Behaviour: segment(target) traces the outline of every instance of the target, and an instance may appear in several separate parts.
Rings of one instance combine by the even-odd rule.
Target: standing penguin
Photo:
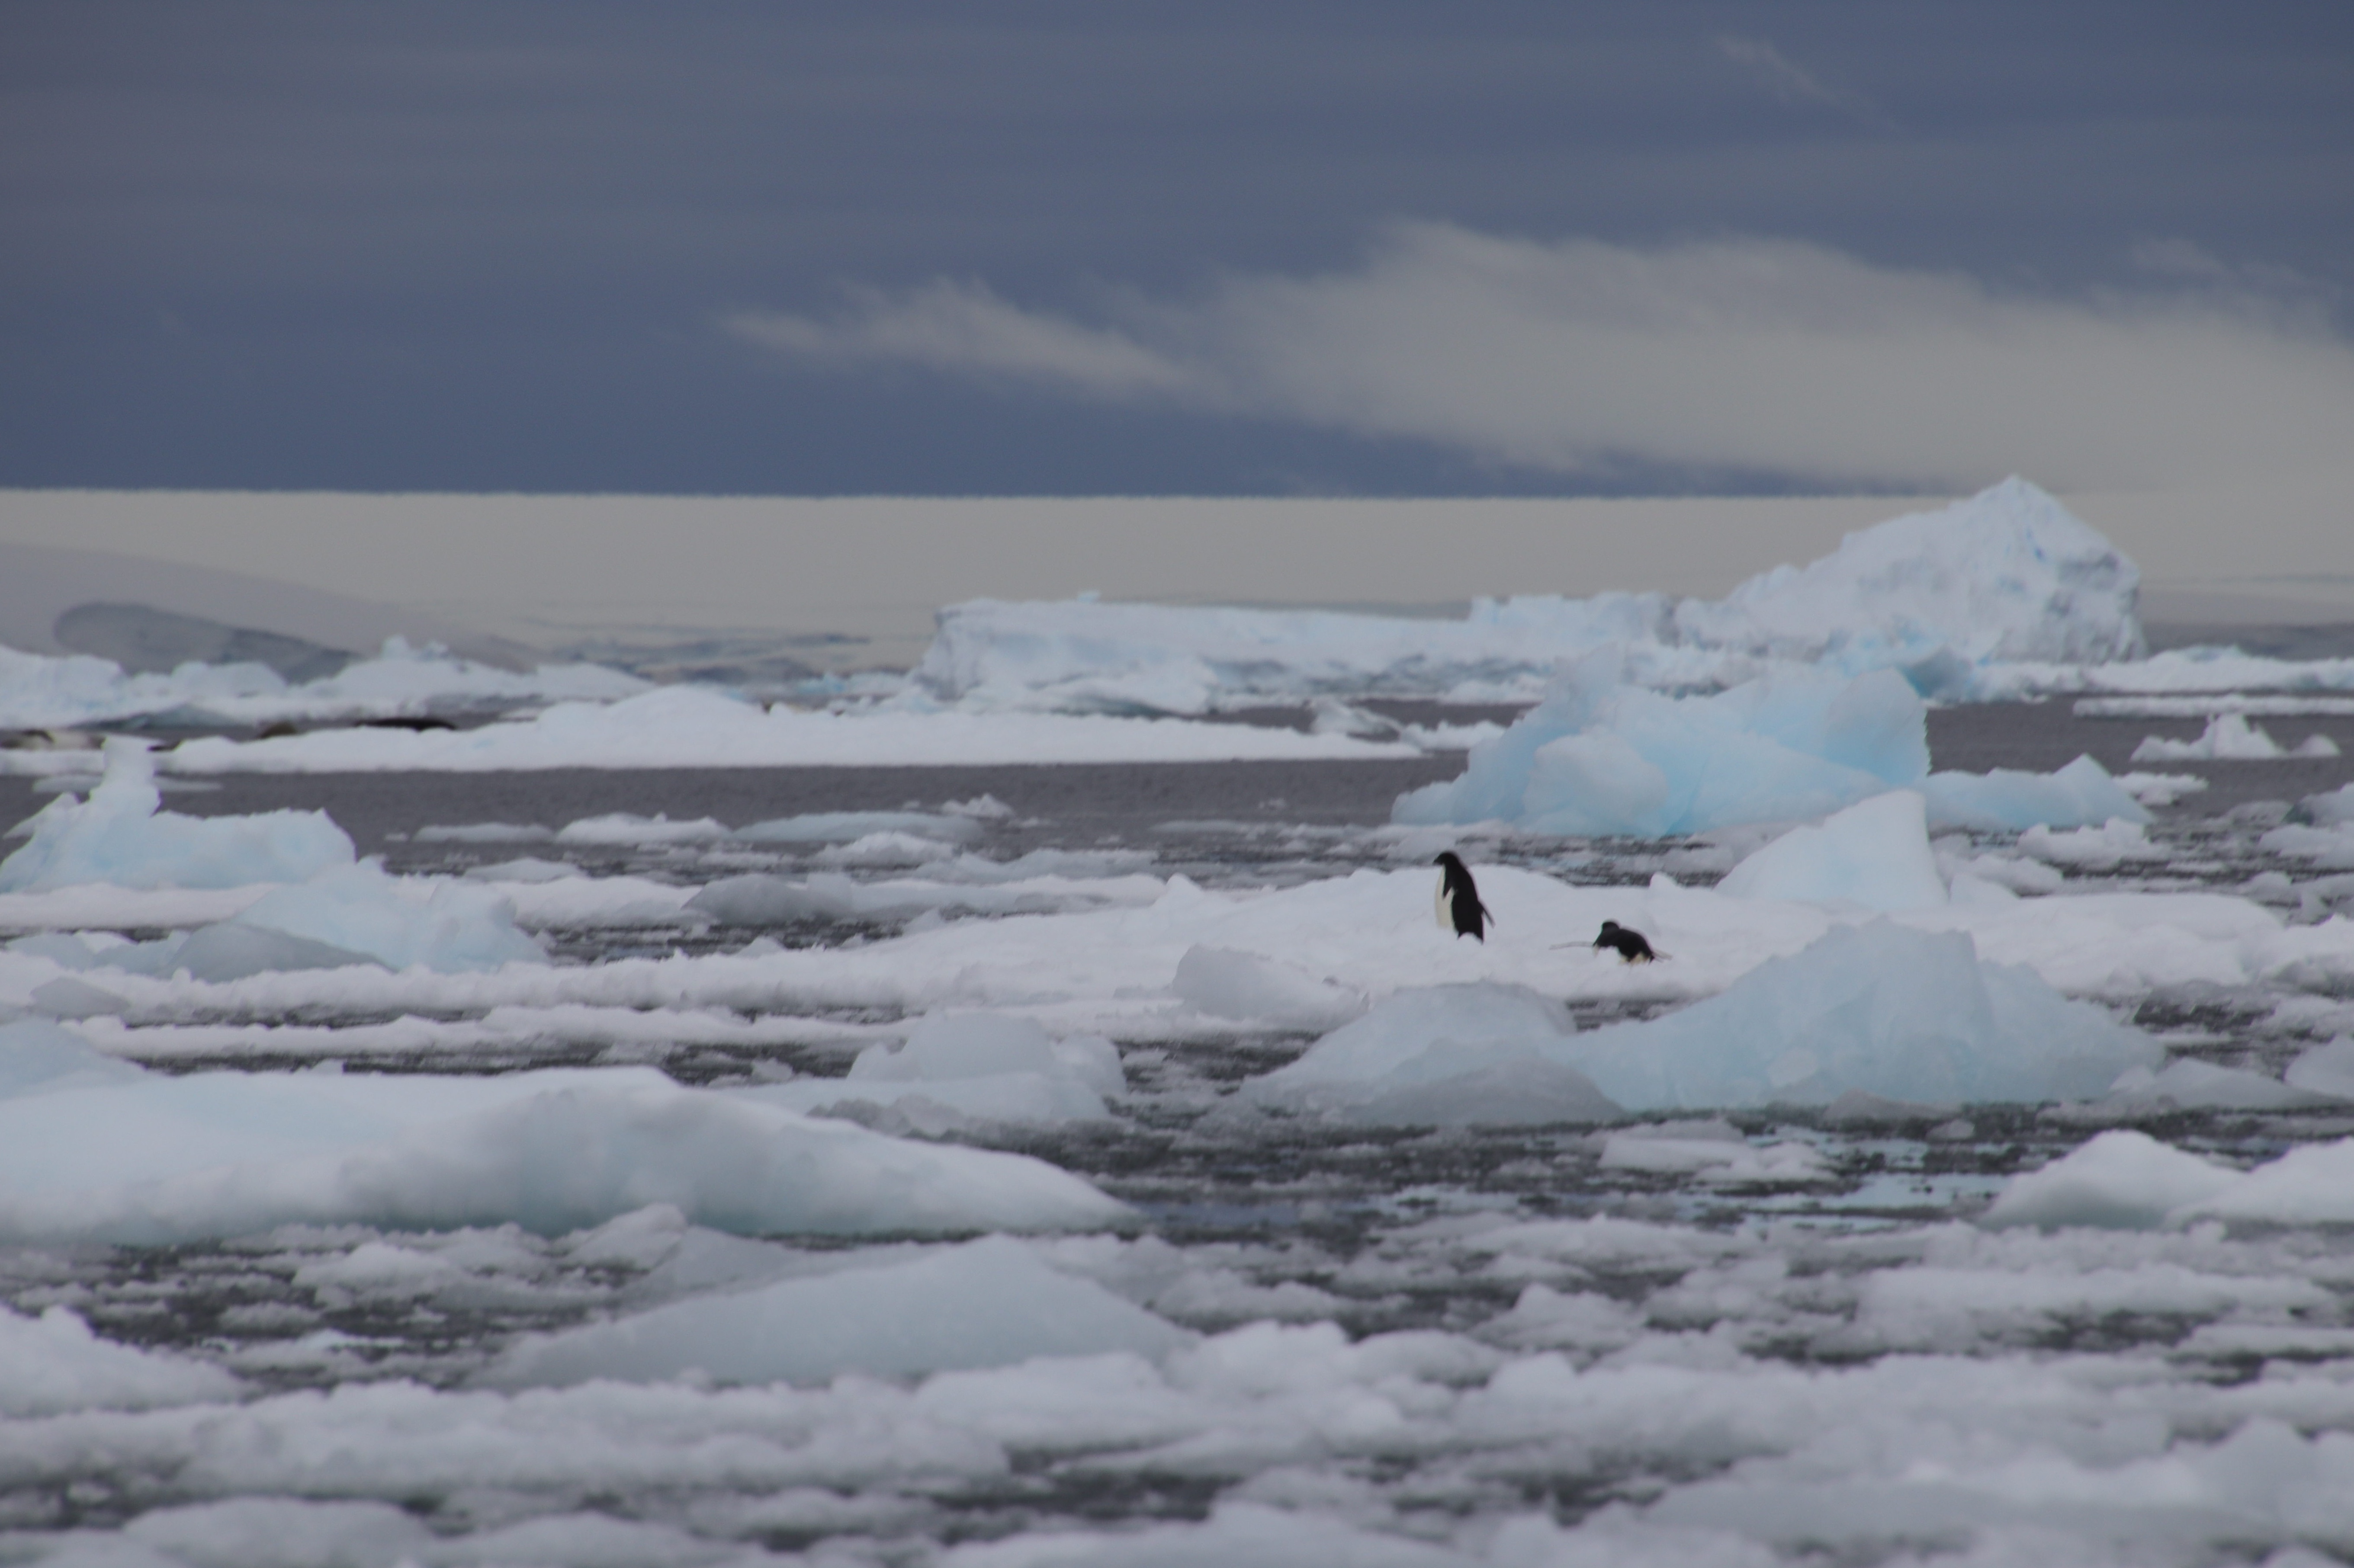
[[[1436,893],[1436,912],[1439,926],[1460,936],[1469,935],[1484,943],[1484,924],[1493,918],[1480,899],[1471,872],[1452,851],[1439,853],[1434,863],[1442,868],[1442,876]]]

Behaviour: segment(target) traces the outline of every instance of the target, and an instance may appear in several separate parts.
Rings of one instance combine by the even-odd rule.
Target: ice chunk
[[[846,877],[795,881],[768,874],[756,873],[715,880],[688,900],[685,907],[725,925],[779,925],[806,920],[837,920],[849,917],[858,910],[854,889]]]
[[[1941,827],[1957,827],[1981,832],[2016,831],[2040,825],[2061,828],[2097,825],[2112,821],[2146,823],[2150,817],[2140,798],[2088,756],[2084,756],[2049,775],[1999,768],[1982,775],[1953,771],[1934,772],[1920,787],[1927,800],[1931,821]],[[2203,779],[2173,780],[2174,789],[2205,789]],[[2159,789],[2161,805],[2171,800],[2168,790]],[[2135,775],[2145,780],[2163,776]]]
[[[107,745],[107,773],[86,802],[62,794],[30,820],[30,842],[0,863],[0,892],[37,891],[95,882],[133,888],[220,888],[274,882],[299,882],[326,869],[352,864],[355,856],[352,840],[323,813],[284,810],[248,816],[195,817],[162,810],[151,758],[139,742],[114,739]]]
[[[1246,1083],[1242,1096],[1262,1105],[1306,1109],[1380,1125],[1523,1124],[1617,1119],[1622,1110],[1553,1054],[1575,1029],[1563,1006],[1520,986],[1461,984],[1405,990],[1376,1004],[1366,1015],[1327,1034],[1293,1063]]]
[[[2106,1097],[2073,1110],[2073,1118],[2081,1120],[2129,1119],[2185,1110],[2272,1111],[2311,1107],[2324,1098],[2262,1073],[2222,1067],[2193,1058],[2180,1058],[2154,1074],[2144,1066],[2123,1073]]]
[[[535,943],[514,927],[513,906],[494,890],[440,881],[428,886],[388,876],[373,862],[323,874],[302,885],[275,889],[239,914],[236,923],[281,933],[377,961],[398,970],[419,964],[440,972],[493,970],[509,962],[542,962],[546,957]]]
[[[970,843],[983,835],[982,822],[992,815],[988,806],[1010,816],[1010,810],[985,795],[986,808],[978,801],[938,813],[913,811],[841,811],[809,813],[754,822],[734,832],[735,839],[754,843],[802,844],[848,843],[877,833],[895,832],[932,840]]]
[[[235,1400],[240,1392],[239,1380],[215,1367],[98,1339],[80,1318],[62,1307],[51,1306],[37,1318],[24,1317],[0,1305],[0,1415],[22,1419],[93,1409],[147,1409]]]
[[[2098,1094],[2128,1067],[2157,1062],[2158,1044],[2093,1006],[2059,996],[2030,969],[1981,962],[1966,933],[1926,933],[1877,919],[1866,926],[1836,927],[1798,954],[1762,963],[1717,996],[1646,1022],[1610,1025],[1562,1043],[1547,1054],[1585,1073],[1606,1096],[1631,1109],[1717,1108],[1771,1103],[1829,1104],[1851,1088],[1886,1098],[1952,1104],[2043,1101]]]
[[[1179,961],[1172,988],[1180,1000],[1197,1011],[1221,1017],[1259,1021],[1274,1028],[1330,1029],[1364,1012],[1364,999],[1355,990],[1317,979],[1287,964],[1231,949],[1197,945],[1187,949]]]
[[[2151,843],[2140,820],[2113,819],[2100,826],[2058,831],[2038,825],[2021,833],[2016,844],[2020,853],[2048,862],[2097,871],[2112,870],[2125,862],[2164,860],[2168,853],[2163,845]]]
[[[741,1092],[804,1111],[832,1110],[860,1104],[885,1107],[916,1099],[980,1121],[1048,1122],[1101,1118],[1108,1115],[1104,1097],[1123,1095],[1127,1086],[1116,1047],[1098,1036],[1077,1036],[1057,1041],[1033,1021],[1002,1013],[952,1012],[929,1015],[913,1026],[903,1047],[877,1044],[860,1052],[845,1079],[806,1078]]]
[[[664,812],[649,819],[623,812],[575,821],[555,833],[555,842],[564,844],[607,846],[647,846],[710,842],[728,836],[725,825],[710,818],[672,822]]]
[[[1670,697],[1623,683],[1620,660],[1608,652],[1585,660],[1565,675],[1543,702],[1500,736],[1472,747],[1462,777],[1407,792],[1394,807],[1394,821],[1413,825],[1501,820],[1539,833],[1653,837],[1693,833],[1749,822],[1810,819],[1890,789],[1918,784],[1927,774],[1925,708],[1903,678],[1885,671],[1850,679],[1806,669],[1778,672],[1711,696]]]
[[[2299,803],[2314,822],[2324,825],[2354,824],[2354,783],[2349,783],[2335,790],[2306,797]]]
[[[2240,1173],[2128,1129],[2103,1132],[2050,1165],[2011,1178],[1982,1218],[1987,1225],[2088,1226],[2113,1228],[2153,1228],[2162,1224],[2172,1211],[2221,1193],[2240,1180]]]
[[[2313,734],[2293,750],[2282,747],[2264,730],[2251,724],[2243,713],[2230,712],[2211,716],[2200,736],[2182,742],[2158,736],[2144,737],[2130,757],[2134,762],[2164,761],[2266,760],[2288,758],[2327,758],[2339,755],[2338,747],[2325,735]]]
[[[900,1378],[945,1370],[1002,1366],[1040,1356],[1080,1356],[1119,1351],[1156,1358],[1192,1340],[1193,1335],[1096,1284],[1058,1272],[1020,1242],[994,1235],[906,1262],[790,1279],[743,1291],[680,1301],[626,1319],[525,1340],[491,1370],[489,1381],[508,1386],[575,1383],[599,1378],[645,1381],[671,1378],[692,1370],[730,1383],[826,1383],[846,1372]]]
[[[2293,1149],[2277,1160],[2255,1168],[2216,1193],[2193,1199],[2174,1210],[2169,1217],[2177,1224],[2207,1218],[2284,1224],[2343,1224],[2354,1223],[2354,1138]]]
[[[0,1025],[0,1099],[101,1086],[139,1079],[146,1075],[140,1065],[96,1051],[80,1035],[47,1020],[32,1019]]]
[[[1941,906],[1947,901],[1947,889],[1928,842],[1924,796],[1912,790],[1897,789],[1830,814],[1819,825],[1797,827],[1742,861],[1719,884],[1716,891],[1728,896],[1790,901],[1840,902],[1884,911]]]
[[[698,1224],[747,1234],[938,1232],[1104,1226],[1129,1212],[1080,1179],[1028,1157],[891,1139],[844,1122],[810,1118],[740,1094],[682,1088],[651,1069],[550,1070],[482,1077],[319,1074],[144,1075],[132,1081],[0,1101],[0,1237],[154,1245],[250,1234],[289,1223],[363,1224],[408,1230],[513,1224],[544,1235],[564,1234],[663,1202]]]
[[[2288,822],[2266,831],[2259,839],[2259,846],[2269,853],[2306,860],[2321,870],[2354,870],[2354,822],[2337,822],[2318,827]]]
[[[2290,1064],[2284,1075],[2285,1084],[2307,1093],[2340,1099],[2354,1100],[2354,1035],[2340,1034],[2327,1044],[2307,1049]]]
[[[196,980],[222,983],[264,972],[369,965],[380,962],[375,956],[239,919],[197,928],[175,946],[170,959],[172,970],[185,969]]]
[[[1599,1163],[1603,1169],[1694,1175],[1706,1184],[1731,1186],[1803,1184],[1827,1180],[1833,1172],[1820,1152],[1800,1141],[1787,1140],[1761,1147],[1754,1146],[1727,1123],[1670,1123],[1627,1128],[1606,1137]]]

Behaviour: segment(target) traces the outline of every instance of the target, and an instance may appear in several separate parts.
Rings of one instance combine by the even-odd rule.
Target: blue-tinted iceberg
[[[322,811],[279,810],[246,816],[196,817],[162,810],[151,757],[137,742],[116,740],[106,747],[107,772],[86,801],[62,794],[22,826],[30,842],[0,863],[0,892],[38,891],[84,884],[105,884],[130,888],[223,888],[262,883],[302,881],[325,869],[351,866],[355,853],[352,840]]]
[[[1885,669],[1852,677],[1791,664],[1714,694],[1670,696],[1627,682],[1623,650],[1610,649],[1590,655],[1564,673],[1543,701],[1499,736],[1472,747],[1462,776],[1401,795],[1393,820],[1416,825],[1503,821],[1528,832],[1576,836],[1667,837],[1751,823],[1815,819],[1893,789],[1919,790],[1932,825],[1988,831],[2148,821],[2148,812],[2088,756],[2049,776],[2003,769],[1986,775],[1929,771],[1925,705],[1906,678]]]
[[[1566,672],[1546,700],[1499,736],[1472,747],[1463,776],[1401,795],[1392,815],[1402,824],[1504,821],[1531,832],[1582,836],[1662,837],[1753,822],[1816,818],[1890,789],[1917,785],[1929,772],[1924,705],[1903,678],[1887,670],[1851,678],[1815,670],[1787,669],[1710,696],[1670,697],[1623,683],[1621,660],[1606,651]]]
[[[1546,1054],[1584,1073],[1609,1097],[1634,1110],[1738,1107],[1773,1103],[1827,1104],[1850,1089],[1894,1100],[1927,1103],[2031,1103],[2099,1096],[2130,1067],[2157,1065],[2163,1053],[2147,1035],[2117,1023],[2098,1007],[2063,998],[2027,968],[1983,963],[1967,934],[1916,931],[1884,920],[1833,929],[1798,954],[1763,963],[1719,995],[1649,1022],[1606,1026],[1562,1042]]]

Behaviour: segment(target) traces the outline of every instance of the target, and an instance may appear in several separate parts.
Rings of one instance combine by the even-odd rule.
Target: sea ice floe
[[[1376,1125],[1540,1124],[1618,1120],[1625,1111],[1557,1058],[1557,1046],[1574,1033],[1575,1026],[1561,1004],[1522,987],[1471,983],[1401,991],[1376,1004],[1367,1014],[1328,1033],[1294,1062],[1248,1081],[1239,1092],[1252,1104]]]
[[[1354,759],[1420,756],[1415,746],[1256,726],[1056,714],[991,715],[919,706],[839,713],[758,705],[708,688],[673,685],[608,703],[561,702],[534,715],[462,729],[415,733],[380,728],[334,729],[246,742],[211,736],[183,743],[169,755],[172,770],[184,773],[429,770],[474,772],[575,768],[1005,765],[1058,762],[1161,762],[1260,759]]]
[[[107,772],[86,801],[62,794],[20,827],[30,840],[0,863],[0,893],[38,891],[85,883],[135,888],[225,888],[266,882],[299,882],[323,871],[352,865],[355,853],[351,839],[322,811],[281,810],[245,816],[196,817],[162,810],[151,758],[142,742],[117,739],[107,745]]]
[[[2243,760],[2268,760],[2293,758],[2327,758],[2339,756],[2339,748],[2326,736],[2314,733],[2294,748],[2284,747],[2262,728],[2252,725],[2243,714],[2234,712],[2213,715],[2200,736],[2185,741],[2148,736],[2137,746],[2130,759],[2137,762]]]
[[[147,1245],[247,1234],[288,1223],[358,1224],[423,1229],[511,1223],[546,1235],[584,1228],[655,1202],[672,1203],[695,1223],[747,1234],[913,1232],[1107,1226],[1127,1212],[1083,1181],[1028,1157],[903,1141],[721,1091],[684,1089],[651,1069],[557,1069],[478,1078],[320,1073],[148,1075],[129,1081],[0,1100],[0,1236],[21,1241],[77,1238]]]
[[[1363,1012],[1366,1001],[1358,991],[1318,979],[1296,968],[1267,958],[1216,947],[1196,945],[1188,948],[1179,960],[1171,989],[1180,1000],[1199,1012],[1219,1017],[1255,1021],[1267,1027],[1331,1029]]]
[[[82,1319],[64,1307],[52,1306],[34,1316],[22,1316],[0,1305],[0,1415],[20,1420],[95,1409],[126,1410],[192,1405],[235,1400],[242,1391],[239,1379],[213,1365],[172,1355],[143,1351],[95,1337]]]
[[[497,1385],[573,1384],[594,1379],[648,1381],[674,1378],[691,1370],[728,1383],[825,1383],[846,1372],[888,1377],[1007,1365],[1043,1356],[1078,1357],[1122,1351],[1155,1359],[1193,1340],[1193,1335],[1092,1282],[1057,1271],[1020,1242],[994,1235],[905,1261],[841,1270],[674,1302],[623,1319],[527,1340],[504,1356],[486,1376]]]
[[[2064,999],[2029,970],[1982,961],[1965,933],[1923,933],[1882,919],[1861,927],[1838,927],[1796,956],[1766,961],[1716,996],[1648,1022],[1610,1025],[1561,1042],[1546,1054],[1584,1073],[1610,1098],[1634,1111],[1728,1107],[1774,1103],[1827,1104],[1851,1088],[1893,1099],[1952,1104],[2048,1101],[2098,1094],[2130,1066],[2152,1064],[2159,1054],[2158,1044],[2091,1005]]]
[[[2278,1224],[2342,1224],[2354,1221],[2354,1139],[2301,1146],[2244,1171],[2165,1144],[2135,1130],[2105,1131],[2045,1167],[2011,1178],[1982,1218],[1985,1224],[2144,1229],[2210,1219]]]
[[[1054,1123],[1107,1118],[1107,1099],[1123,1096],[1128,1086],[1116,1047],[1101,1036],[1076,1035],[1057,1040],[1030,1019],[987,1012],[944,1012],[916,1022],[902,1045],[878,1043],[860,1052],[843,1078],[806,1078],[740,1091],[746,1096],[802,1111],[851,1114],[858,1107],[917,1107],[936,1118],[944,1109],[955,1122]]]

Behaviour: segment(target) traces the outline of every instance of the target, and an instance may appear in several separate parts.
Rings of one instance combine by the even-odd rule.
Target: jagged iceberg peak
[[[2145,646],[2136,612],[2139,569],[2103,536],[2036,486],[2015,477],[1943,509],[1903,515],[1848,535],[1837,551],[1805,567],[1783,566],[1747,580],[1719,602],[1616,591],[1581,599],[1543,594],[1478,601],[1462,620],[1097,601],[974,601],[941,609],[937,636],[913,676],[921,693],[970,708],[1198,714],[1262,703],[1302,702],[1327,693],[1492,701],[1535,700],[1563,664],[1615,644],[1630,683],[1659,690],[1722,689],[1749,681],[1776,664],[1815,665],[1844,676],[1893,668],[1930,695],[1967,695],[1991,666],[2023,663],[2074,666],[2141,657]]]
[[[1846,536],[1838,551],[1802,567],[1782,566],[1744,582],[1722,601],[1683,600],[1674,610],[1675,631],[1683,642],[1854,669],[1906,665],[1946,651],[1972,664],[2002,662],[2092,663],[2142,657],[2147,650],[2137,612],[2139,568],[2103,535],[2032,482],[2016,477],[1941,509],[1903,515]]]

